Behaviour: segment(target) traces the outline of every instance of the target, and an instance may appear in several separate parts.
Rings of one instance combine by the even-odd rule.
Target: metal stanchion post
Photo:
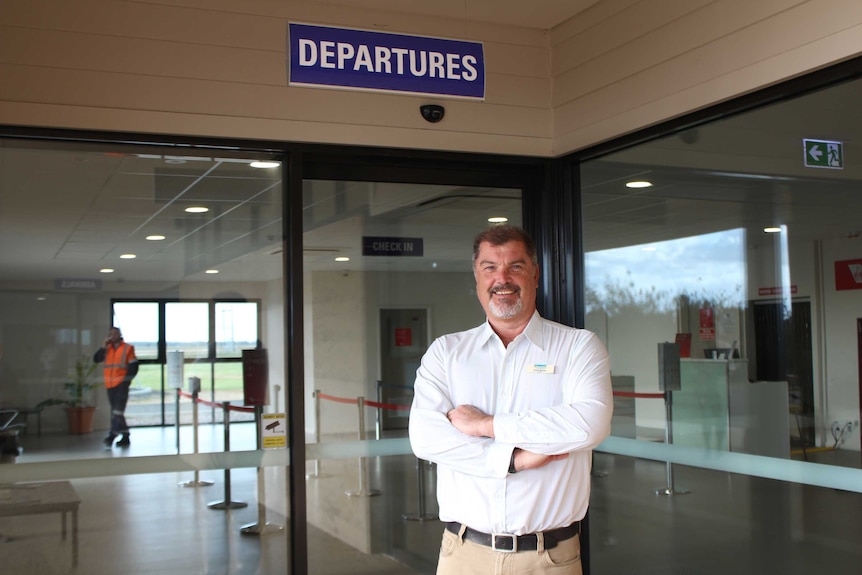
[[[668,461],[666,464],[667,482],[666,487],[654,490],[656,495],[682,495],[690,493],[690,490],[682,488],[675,488],[674,483],[672,462]],[[666,428],[665,439],[666,445],[672,445],[673,441],[672,416],[672,391],[668,390],[665,393],[666,417]]]
[[[224,473],[225,484],[224,491],[224,500],[220,502],[214,502],[207,505],[212,509],[234,509],[247,507],[248,503],[240,501],[231,501],[231,476],[230,469],[225,468]],[[222,403],[223,411],[224,439],[224,452],[230,452],[230,427],[229,423],[230,403],[226,401]]]
[[[319,390],[314,390],[312,395],[314,403],[315,423],[314,443],[320,443],[320,405]],[[319,478],[321,477],[320,470],[320,464],[318,459],[312,460],[313,467],[313,471],[309,473],[306,473],[306,479]]]
[[[431,513],[426,513],[425,506],[425,475],[424,468],[426,463],[422,460],[417,458],[417,465],[418,481],[417,485],[418,493],[418,503],[419,509],[417,514],[403,514],[402,518],[406,520],[420,521],[429,520],[437,520],[439,515]]]
[[[283,531],[284,527],[278,524],[271,524],[266,522],[265,495],[265,479],[263,467],[257,467],[258,523],[250,524],[241,527],[241,534],[248,535],[261,535],[269,533]],[[262,413],[262,406],[255,406],[255,419],[257,446],[258,451],[262,449],[262,433],[261,429]]]
[[[194,454],[199,453],[198,426],[198,406],[197,401],[198,391],[196,390],[192,393],[193,399],[193,436]],[[186,487],[192,487],[209,486],[213,485],[213,482],[199,479],[199,470],[196,469],[194,473],[194,480],[192,481],[181,482],[179,486]]]
[[[177,454],[181,454],[180,445],[180,431],[181,427],[180,416],[180,411],[181,389],[177,387],[176,391],[175,404],[176,420],[175,424],[176,432],[176,442]]]
[[[376,439],[380,440],[382,436],[382,407],[378,406],[375,413],[376,419]],[[382,389],[382,381],[378,380],[376,383],[376,395],[378,405],[383,403],[381,387]]]
[[[347,491],[346,495],[350,497],[358,497],[375,496],[380,495],[381,491],[374,489],[369,489],[366,487],[368,471],[367,466],[367,461],[365,457],[359,457],[359,487],[357,490]],[[365,439],[365,419],[364,415],[365,403],[365,397],[358,397],[357,402],[359,413],[359,431],[358,436],[361,441]]]

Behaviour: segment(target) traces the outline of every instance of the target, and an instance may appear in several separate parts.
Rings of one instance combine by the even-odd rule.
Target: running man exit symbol
[[[843,169],[844,165],[843,148],[843,143],[836,141],[827,141],[804,139],[804,163],[805,167],[825,168],[836,169]]]

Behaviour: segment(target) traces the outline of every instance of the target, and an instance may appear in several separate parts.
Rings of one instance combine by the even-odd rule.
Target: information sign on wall
[[[263,448],[281,448],[286,447],[286,415],[283,413],[270,413],[262,415],[260,435],[261,435]]]
[[[836,290],[840,291],[845,290],[853,290],[862,289],[862,259],[854,259],[850,260],[837,261],[834,263],[835,271],[835,282]]]
[[[291,86],[326,87],[449,96],[484,100],[485,92],[484,48],[481,42],[475,42],[295,23],[288,23],[288,79]]]

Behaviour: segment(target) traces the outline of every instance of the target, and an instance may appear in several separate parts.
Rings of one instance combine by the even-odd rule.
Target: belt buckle
[[[492,549],[496,551],[508,553],[512,553],[517,552],[517,540],[518,536],[511,534],[501,534],[491,533],[491,545]],[[502,540],[509,538],[511,542],[512,549],[498,548],[497,545],[498,537]]]

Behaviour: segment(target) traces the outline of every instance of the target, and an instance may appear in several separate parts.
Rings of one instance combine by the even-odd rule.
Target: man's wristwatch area
[[[516,450],[513,450],[510,460],[508,471],[509,474],[514,474],[518,471],[517,470],[515,466],[515,456]]]

